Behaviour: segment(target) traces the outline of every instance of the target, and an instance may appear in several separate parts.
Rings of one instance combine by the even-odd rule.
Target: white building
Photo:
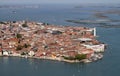
[[[34,56],[35,55],[34,51],[31,51],[27,54],[30,56]]]
[[[105,44],[93,45],[83,44],[83,46],[84,46],[95,51],[96,52],[104,52],[105,48]]]
[[[7,51],[3,51],[3,56],[8,56],[9,54]]]

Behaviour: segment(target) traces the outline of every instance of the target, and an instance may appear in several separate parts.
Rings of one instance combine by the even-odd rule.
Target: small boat
[[[82,62],[87,63],[93,62],[92,61],[88,59],[84,59],[85,60]]]
[[[16,11],[12,11],[12,13],[16,13]]]

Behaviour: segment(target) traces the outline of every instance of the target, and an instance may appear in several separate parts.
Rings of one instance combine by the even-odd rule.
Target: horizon
[[[67,0],[33,0],[35,1],[31,0],[27,1],[29,0],[0,0],[0,5],[9,5],[22,4],[119,4],[120,2],[120,0],[108,1],[110,0],[96,0],[98,1],[94,0],[86,0],[82,1],[78,0],[71,1]]]

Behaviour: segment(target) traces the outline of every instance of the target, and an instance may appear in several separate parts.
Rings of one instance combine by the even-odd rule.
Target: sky
[[[57,3],[61,4],[64,3],[65,5],[65,3],[69,4],[74,3],[72,4],[78,3],[76,4],[85,3],[108,3],[106,4],[113,3],[120,3],[120,0],[0,0],[0,4],[36,4],[49,3],[56,3],[57,5]]]

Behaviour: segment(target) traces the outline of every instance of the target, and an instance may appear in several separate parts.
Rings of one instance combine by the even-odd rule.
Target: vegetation
[[[18,38],[22,38],[22,35],[21,34],[17,34],[16,37]]]
[[[43,25],[51,25],[48,23],[43,23]]]
[[[86,59],[86,54],[78,54],[74,57],[69,56],[71,57],[65,57],[64,55],[64,59],[71,60],[79,60]]]
[[[53,31],[52,34],[54,35],[58,35],[63,33],[60,31]]]
[[[0,24],[7,24],[4,22],[0,22]]]
[[[27,44],[23,44],[25,45],[22,47],[27,48],[31,45]]]
[[[22,50],[23,48],[27,48],[31,45],[27,44],[22,45],[24,46],[20,45],[19,44],[16,48],[16,50]]]
[[[75,57],[69,56],[71,57],[65,57],[64,55],[64,59],[71,60],[75,60]]]
[[[77,54],[75,57],[75,59],[79,60],[86,59],[86,54]]]
[[[22,50],[24,48],[20,45],[18,45],[16,49],[18,52],[18,50]]]
[[[21,55],[27,55],[29,53],[25,52],[22,52]]]
[[[25,24],[22,24],[22,27],[28,27],[27,23],[23,23]]]
[[[13,21],[13,23],[16,23],[16,21]]]

